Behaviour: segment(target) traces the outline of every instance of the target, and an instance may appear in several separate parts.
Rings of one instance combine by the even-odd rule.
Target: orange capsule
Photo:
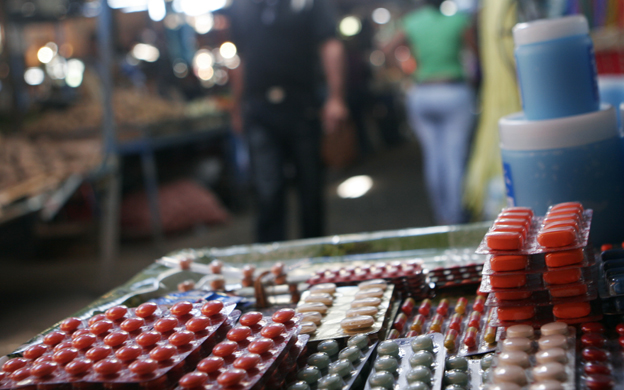
[[[27,378],[31,375],[30,370],[31,369],[27,367],[23,367],[11,373],[10,378],[14,381],[18,382],[23,380]]]
[[[21,358],[15,358],[7,360],[3,365],[2,368],[3,371],[8,372],[13,372],[25,366],[29,362],[25,359]]]
[[[519,306],[517,307],[498,307],[497,310],[498,318],[502,321],[515,321],[526,320],[532,318],[535,314],[535,306]]]
[[[97,338],[95,335],[91,334],[84,334],[74,339],[72,342],[73,347],[79,349],[79,350],[88,348],[89,347],[96,342]]]
[[[578,283],[568,286],[569,285],[555,286],[550,286],[549,291],[550,295],[554,298],[564,298],[577,296],[586,294],[588,290],[587,284],[582,283]]]
[[[515,232],[488,232],[485,236],[486,243],[489,248],[493,250],[518,250],[523,246],[523,241],[522,234]]]
[[[121,329],[127,332],[132,332],[137,330],[141,327],[145,325],[145,321],[141,318],[128,318],[121,323],[120,326]]]
[[[522,239],[525,240],[526,238],[527,231],[525,227],[521,225],[495,225],[489,230],[492,232],[512,232],[519,233],[522,235]]]
[[[493,344],[497,341],[496,340],[497,327],[487,326],[483,338],[485,342],[489,344]]]
[[[127,340],[129,336],[127,332],[123,331],[114,331],[107,335],[104,339],[104,343],[109,346],[114,347],[118,346],[122,344]]]
[[[243,314],[240,318],[239,323],[242,325],[247,326],[251,326],[256,324],[261,321],[263,317],[261,312],[250,312]]]
[[[526,275],[524,274],[500,275],[490,275],[490,283],[492,287],[497,288],[517,288],[526,285]]]
[[[43,340],[43,343],[50,346],[53,346],[59,343],[65,339],[66,335],[64,332],[58,331],[52,331],[45,336]]]
[[[575,302],[573,303],[569,303],[554,305],[553,308],[553,313],[555,317],[565,319],[578,318],[585,317],[589,315],[591,311],[591,305],[587,302]]]
[[[564,202],[553,205],[550,209],[551,211],[555,210],[559,210],[565,208],[574,208],[581,211],[582,212],[585,210],[580,202]]]
[[[568,266],[580,263],[584,260],[583,248],[578,249],[547,253],[545,256],[545,262],[547,266],[552,268]]]
[[[101,360],[109,356],[112,352],[112,348],[108,346],[96,345],[88,350],[85,354],[85,356],[93,362]],[[134,346],[137,348],[139,347]]]
[[[293,318],[295,314],[295,310],[286,308],[277,311],[272,315],[272,319],[274,322],[281,323],[285,323],[289,321]]]
[[[528,264],[528,256],[522,255],[495,255],[490,258],[490,266],[492,270],[498,272],[513,271],[522,270],[526,268]]]
[[[176,318],[172,317],[163,317],[154,323],[154,329],[159,332],[164,333],[168,332],[172,330],[178,325],[178,321]]]
[[[115,353],[115,356],[120,360],[126,362],[132,361],[138,358],[142,353],[142,348],[136,345],[130,345],[119,348]],[[165,360],[167,359],[162,359]]]
[[[37,377],[44,377],[52,374],[58,367],[58,363],[51,361],[45,361],[35,364],[30,368],[30,374]]]
[[[137,336],[135,340],[137,344],[143,347],[149,347],[156,344],[157,342],[161,340],[161,335],[159,332],[155,331],[146,331]]]
[[[202,315],[201,316],[197,316],[188,320],[185,325],[186,329],[192,332],[199,332],[203,331],[211,324],[211,320],[207,317]]]
[[[32,345],[26,349],[23,353],[24,358],[25,358],[33,360],[38,358],[41,356],[48,350],[44,345],[40,344],[34,344],[36,345]]]
[[[549,248],[562,247],[566,246],[571,245],[576,241],[576,231],[571,227],[555,227],[541,230],[537,237],[538,243],[543,246]]]
[[[407,322],[407,316],[403,313],[399,313],[395,319],[394,323],[393,324],[393,328],[397,330],[399,332],[401,332],[405,326]]]
[[[411,315],[412,311],[415,306],[415,301],[414,299],[410,297],[411,298],[407,298],[403,303],[401,307],[401,311],[407,315]]]
[[[523,226],[526,231],[530,229],[532,221],[529,219],[518,217],[515,218],[497,218],[494,222],[494,226],[503,225],[512,225]]]
[[[575,222],[580,226],[582,222],[582,220],[579,214],[573,213],[568,213],[568,214],[546,215],[542,222],[543,225],[548,225],[557,221],[566,221],[571,220]]]
[[[151,350],[150,355],[149,353],[150,358],[158,362],[166,361],[174,356],[177,352],[176,346],[168,345],[161,345]]]
[[[91,317],[88,321],[88,326],[90,326],[99,321],[103,320],[107,319],[106,318],[105,314],[101,313]]]
[[[225,371],[218,376],[217,381],[220,385],[225,387],[234,386],[240,383],[244,378],[246,374],[245,370],[234,368],[232,368]]]
[[[543,274],[543,279],[545,283],[550,284],[560,285],[573,283],[578,281],[582,278],[582,273],[580,268],[571,268],[567,269],[553,271],[549,271]]]
[[[145,359],[143,360],[137,360],[130,364],[128,368],[133,373],[137,375],[147,375],[151,374],[158,369],[158,363],[151,359]]]
[[[252,332],[251,328],[250,328],[246,326],[238,326],[228,331],[226,338],[231,341],[240,342],[251,336]]]
[[[263,337],[268,337],[266,338],[274,339],[278,337],[283,333],[286,331],[286,327],[281,323],[274,323],[266,326],[260,332]]]
[[[90,332],[96,335],[102,335],[109,331],[113,326],[114,325],[112,321],[108,320],[102,320],[97,322],[96,322],[90,326]]]
[[[253,353],[260,354],[260,355],[267,352],[272,348],[274,347],[274,343],[273,340],[266,338],[261,338],[254,341],[248,346],[248,350]]]
[[[192,331],[186,330],[181,330],[170,335],[168,339],[170,344],[179,347],[189,344],[191,341],[195,340],[195,335]]]
[[[87,359],[78,358],[68,363],[64,368],[65,371],[71,375],[79,375],[84,373],[91,369],[93,362]]]
[[[464,297],[460,297],[457,301],[457,302],[454,309],[456,313],[462,315],[465,313],[467,304],[468,302],[466,298]]]
[[[118,373],[122,369],[122,365],[120,361],[115,359],[108,359],[99,361],[92,366],[95,372],[101,375],[112,375]]]
[[[444,340],[444,345],[446,349],[451,350],[451,351],[455,349],[457,336],[458,336],[458,332],[457,331],[453,329],[449,329],[446,333]]]
[[[477,335],[478,331],[477,328],[473,327],[469,327],[466,331],[466,333],[464,339],[464,343],[466,346],[471,348],[476,346],[477,340]]]
[[[217,344],[213,349],[213,350],[212,354],[216,356],[223,357],[229,356],[230,355],[235,352],[238,348],[238,344],[236,342],[227,340],[229,341],[223,341]]]
[[[410,330],[413,331],[417,332],[417,334],[420,334],[425,321],[425,317],[421,314],[417,314],[414,318],[413,322],[410,326]]]
[[[495,297],[499,300],[520,300],[527,299],[531,296],[532,292],[528,291],[511,291],[507,292],[497,292],[495,293]]]
[[[240,369],[249,370],[256,367],[260,363],[261,359],[260,355],[253,353],[245,353],[236,359],[233,363],[233,367]]]
[[[444,322],[444,318],[441,314],[436,314],[433,318],[430,324],[429,329],[430,331],[437,332],[441,332],[443,323]]]

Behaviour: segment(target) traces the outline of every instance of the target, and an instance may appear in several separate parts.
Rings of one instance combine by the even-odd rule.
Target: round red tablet
[[[193,332],[186,330],[182,330],[172,334],[168,339],[171,344],[177,347],[180,347],[188,344],[196,338]]]
[[[583,347],[595,347],[600,348],[604,347],[606,343],[606,339],[602,334],[596,333],[585,333],[581,338],[581,343]]]
[[[583,359],[589,362],[605,362],[608,360],[608,356],[606,352],[604,350],[593,347],[589,347],[584,349],[583,348],[582,355]]]
[[[127,332],[123,331],[115,331],[107,335],[104,339],[104,343],[109,346],[114,347],[118,346],[122,344],[127,340],[129,336]]]
[[[166,361],[175,355],[177,351],[175,347],[171,345],[162,345],[153,349],[150,353],[150,357],[154,360],[158,362]]]
[[[53,354],[53,359],[55,362],[63,365],[68,363],[74,359],[78,354],[78,350],[74,348],[66,348],[58,351]]]
[[[221,373],[217,379],[217,382],[221,385],[226,387],[235,385],[239,383],[243,380],[246,374],[246,371],[241,369],[232,368]]]
[[[293,318],[295,314],[295,310],[293,309],[285,308],[277,311],[272,315],[272,320],[277,323],[285,323]]]
[[[158,369],[158,363],[151,359],[146,359],[144,360],[137,360],[130,364],[128,368],[132,372],[137,375],[147,375],[151,374]]]
[[[195,371],[184,375],[179,381],[179,385],[184,388],[193,389],[204,385],[208,378],[207,374],[200,372]]]
[[[220,357],[215,356],[211,356],[204,359],[199,362],[197,366],[197,370],[207,373],[211,373],[216,371],[220,369],[220,368],[224,366],[224,359]]]
[[[92,366],[92,362],[89,360],[81,358],[78,358],[69,363],[64,367],[65,371],[71,375],[79,375],[87,372]]]
[[[189,314],[193,307],[192,303],[185,301],[181,302],[179,302],[175,304],[170,308],[170,312],[174,315],[178,317],[183,316]]]
[[[201,311],[202,314],[209,317],[216,314],[220,313],[224,306],[222,301],[216,300],[207,302],[202,306]]]
[[[90,326],[90,332],[96,335],[102,335],[109,331],[113,326],[113,322],[109,320],[103,320],[96,322]]]
[[[596,374],[611,375],[611,370],[607,364],[599,362],[590,362],[583,364],[583,367],[585,374],[590,375]]]
[[[151,346],[155,344],[159,341],[161,340],[161,334],[155,331],[148,331],[142,333],[138,336],[137,336],[135,340],[137,344],[143,347],[147,347]]]
[[[176,318],[172,317],[166,317],[159,319],[154,325],[154,329],[162,333],[168,332],[172,330],[178,325],[178,321]]]
[[[47,350],[47,349],[44,345],[40,344],[36,344],[29,347],[23,352],[23,356],[28,359],[32,359],[33,360],[43,355]],[[70,345],[71,347],[71,342]]]
[[[234,352],[238,349],[238,345],[236,342],[232,341],[223,341],[219,343],[213,348],[212,354],[216,356],[223,357],[231,355]]]
[[[226,338],[229,340],[237,342],[240,342],[244,340],[252,334],[252,332],[250,328],[246,326],[238,326],[228,331]]]
[[[17,382],[18,382],[30,376],[30,368],[26,367],[23,367],[13,372],[10,376],[11,379]]]
[[[280,336],[282,333],[286,331],[286,330],[285,326],[281,323],[274,323],[266,326],[261,330],[261,335],[268,338],[273,339]]]
[[[121,323],[120,326],[121,329],[127,332],[132,332],[137,330],[145,324],[144,320],[140,318],[128,318]]]
[[[43,340],[43,343],[47,345],[53,346],[59,343],[65,339],[66,335],[64,332],[58,331],[52,331],[45,336]]]
[[[261,359],[260,355],[253,353],[247,353],[237,358],[233,363],[233,367],[241,369],[246,370],[256,367],[260,363]]]
[[[52,361],[44,361],[37,364],[33,364],[33,365],[30,369],[30,374],[37,377],[44,377],[52,374],[57,368],[58,364]]]
[[[79,350],[87,348],[94,344],[96,342],[97,338],[95,335],[91,334],[83,334],[83,335],[76,337],[72,342],[73,347],[79,349]]]
[[[611,390],[614,386],[614,382],[612,376],[604,375],[597,374],[595,375],[588,375],[585,379],[585,383],[586,387],[590,390]]]
[[[60,324],[60,329],[65,332],[69,333],[74,331],[79,328],[82,324],[81,320],[75,317],[71,317],[66,319]]]
[[[260,354],[266,353],[267,352],[272,348],[274,347],[274,343],[272,339],[265,338],[261,338],[254,341],[248,346],[248,350],[253,353]]]
[[[113,359],[107,359],[96,362],[93,366],[95,372],[101,375],[113,375],[117,373],[121,370],[122,366],[121,360]]]
[[[113,321],[118,320],[124,317],[129,309],[125,306],[121,305],[110,308],[105,313],[106,318]]]
[[[8,360],[3,364],[2,369],[3,371],[8,372],[13,372],[25,366],[28,362],[29,361],[23,358],[14,358],[9,360]]]
[[[97,345],[89,349],[85,354],[85,356],[93,362],[101,360],[109,356],[112,352],[112,348],[108,346]]]
[[[119,348],[115,353],[115,356],[122,361],[126,362],[134,360],[141,356],[142,352],[142,347],[135,345],[130,345]]]
[[[156,311],[158,307],[155,303],[151,302],[147,302],[140,305],[135,309],[135,313],[138,317],[145,318],[146,318],[152,315]]]
[[[190,319],[187,321],[185,325],[186,329],[192,332],[200,332],[204,330],[210,325],[211,321],[208,317],[201,315],[203,316],[198,316]]]
[[[247,326],[251,326],[256,324],[261,321],[263,317],[262,313],[258,312],[249,312],[245,314],[243,314],[240,318],[239,323],[242,325]]]

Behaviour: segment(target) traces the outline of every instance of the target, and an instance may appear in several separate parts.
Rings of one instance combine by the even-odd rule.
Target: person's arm
[[[345,101],[345,92],[344,88],[345,78],[345,54],[343,45],[337,38],[330,38],[321,44],[320,51],[320,55],[325,75],[328,88],[328,96],[323,108],[322,116],[323,126],[326,133],[330,134],[336,131],[348,117],[348,110]]]
[[[233,99],[230,114],[231,128],[234,133],[239,134],[243,134],[242,97],[243,99],[244,83],[243,68],[244,64],[241,58],[241,61],[238,67],[230,71],[230,79]]]

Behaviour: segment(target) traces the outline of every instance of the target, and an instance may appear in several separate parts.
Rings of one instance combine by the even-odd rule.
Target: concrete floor
[[[26,260],[0,259],[0,331],[0,356],[10,352],[33,336],[85,306],[103,293],[124,282],[159,257],[176,249],[212,246],[219,247],[253,243],[253,210],[233,215],[232,221],[228,225],[205,228],[168,238],[157,246],[152,241],[124,242],[117,260],[113,280],[103,287],[99,277],[99,266],[96,247],[90,245],[84,253],[67,249],[68,254],[60,259]],[[417,143],[408,142],[391,149],[382,151],[344,170],[330,172],[326,191],[328,212],[327,231],[328,235],[429,226],[433,224],[423,183],[420,152]],[[341,199],[336,194],[337,186],[344,180],[352,176],[365,174],[372,177],[374,184],[370,192],[361,198],[353,199]],[[290,238],[296,238],[296,232],[292,229]]]

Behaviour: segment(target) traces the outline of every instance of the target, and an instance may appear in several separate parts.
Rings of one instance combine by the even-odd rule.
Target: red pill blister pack
[[[197,365],[196,370],[183,376],[179,381],[178,390],[187,389],[220,389],[234,386],[238,389],[249,389],[258,383],[268,371],[279,365],[297,341],[297,337],[301,328],[301,315],[295,313],[294,309],[280,309],[270,317],[264,317],[260,312],[249,312],[240,317],[239,324],[228,332],[225,340],[215,345],[210,356],[201,360]]]
[[[241,313],[234,310],[235,304],[218,301],[203,303],[180,302],[169,309],[152,303],[145,303],[134,309],[129,309],[124,306],[116,306],[85,321],[70,317],[60,324],[60,328],[47,334],[39,341],[27,347],[23,352],[23,357],[12,359],[6,362],[0,375],[0,389],[18,388],[27,386],[85,382],[89,383],[127,383],[148,382],[162,377],[168,373],[179,377],[187,359],[206,352],[219,330],[235,323]]]
[[[517,295],[517,298],[509,298],[509,300],[522,299],[529,299],[531,292],[547,290],[559,289],[562,295],[566,293],[561,289],[569,285],[584,284],[593,284],[597,279],[598,264],[594,264],[583,268],[575,267],[549,270],[543,273],[496,273],[485,276],[482,280],[479,290],[484,293],[511,293],[511,295]],[[552,297],[558,298],[565,297],[560,295]]]
[[[565,213],[559,215],[557,210],[542,217],[537,217],[527,214],[520,216],[509,215],[504,209],[499,215],[492,226],[486,234],[476,251],[479,254],[506,255],[532,255],[542,253],[571,250],[585,247],[588,242],[593,212],[589,209],[569,214],[567,209],[563,209]]]

